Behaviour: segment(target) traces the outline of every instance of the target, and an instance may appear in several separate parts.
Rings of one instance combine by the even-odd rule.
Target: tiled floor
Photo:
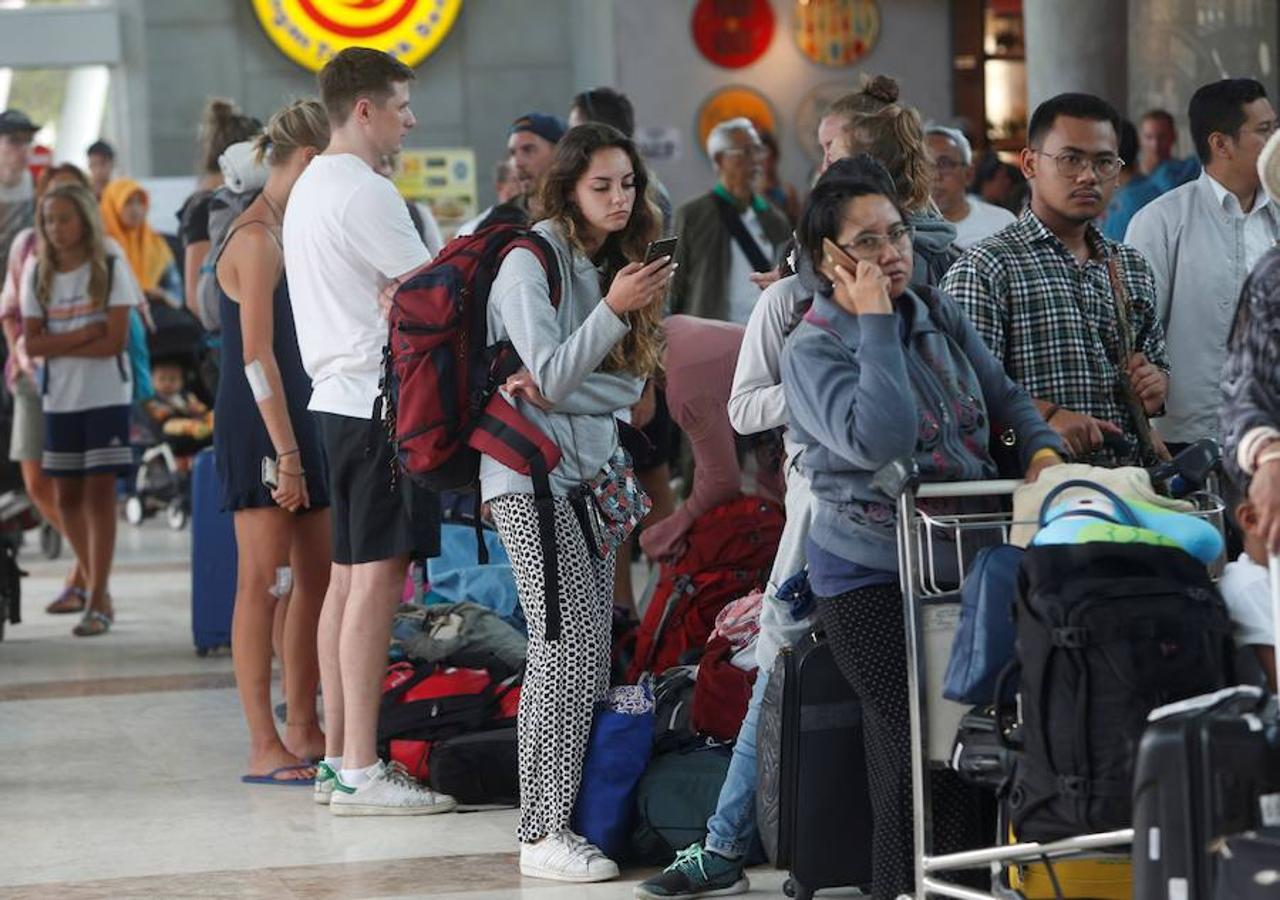
[[[197,658],[190,637],[189,532],[174,534],[157,522],[140,530],[121,525],[118,573],[113,582],[119,621],[110,634],[90,641],[69,636],[74,617],[46,616],[42,607],[55,592],[66,564],[24,556],[24,623],[10,628],[0,646],[0,898],[236,897],[241,898],[512,898],[611,900],[632,896],[632,885],[648,872],[626,872],[622,882],[592,886],[568,886],[519,878],[515,865],[514,810],[488,811],[413,819],[333,819],[303,789],[244,786],[238,781],[246,736],[231,678],[229,657]],[[752,872],[756,895],[779,895],[783,879],[778,872]]]

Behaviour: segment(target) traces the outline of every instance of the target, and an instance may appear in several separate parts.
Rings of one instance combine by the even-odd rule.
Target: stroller
[[[154,371],[169,366],[181,372],[179,393],[190,398],[190,408],[176,408],[169,398],[158,392],[155,398],[135,405],[131,425],[131,442],[134,446],[137,465],[124,508],[125,520],[136,527],[162,510],[170,529],[182,530],[190,519],[190,470],[195,454],[212,443],[211,417],[208,413],[212,400],[204,389],[200,372],[206,345],[204,329],[190,312],[171,308],[162,303],[152,303],[151,312],[157,330],[147,338]]]

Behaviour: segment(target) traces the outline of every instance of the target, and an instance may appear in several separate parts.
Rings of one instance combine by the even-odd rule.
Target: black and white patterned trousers
[[[910,759],[911,747],[903,597],[897,584],[868,586],[833,598],[817,598],[817,611],[838,667],[862,702],[865,750],[873,818],[872,841],[872,896],[878,900],[894,900],[898,895],[914,893],[914,846]],[[994,837],[994,825],[988,834],[979,793],[963,784],[954,771],[930,771],[930,781],[934,852],[953,852],[982,846],[984,837]],[[955,881],[981,886],[987,876],[966,874]]]
[[[518,723],[521,814],[517,835],[520,842],[531,843],[568,827],[577,796],[596,702],[603,699],[608,689],[615,556],[602,560],[590,550],[569,500],[558,497],[554,500],[556,547],[542,547],[533,494],[509,494],[491,500],[490,507],[495,525],[510,558],[520,600],[528,625],[528,663],[520,702]],[[562,629],[558,641],[545,639],[547,605],[543,582],[543,553],[549,550],[557,555]]]

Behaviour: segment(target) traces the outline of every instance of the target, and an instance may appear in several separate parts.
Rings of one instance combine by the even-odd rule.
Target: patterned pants
[[[521,818],[517,832],[520,842],[531,843],[568,827],[579,788],[595,703],[605,697],[609,683],[610,645],[615,557],[602,560],[589,549],[575,513],[566,498],[555,498],[555,548],[541,547],[534,497],[530,494],[509,494],[490,501],[492,516],[509,557],[529,631],[528,660],[518,719]],[[543,554],[546,549],[558,555],[558,599],[561,609],[561,634],[558,641],[545,640],[546,598],[543,582]]]
[[[914,880],[912,802],[910,760],[911,747],[903,599],[897,584],[871,586],[831,598],[817,598],[817,609],[836,663],[862,702],[865,750],[873,818],[872,851],[872,895],[879,900],[892,900],[901,894],[913,892]],[[964,785],[953,771],[931,771],[930,782],[934,852],[945,853],[981,846],[984,836],[994,836],[994,825],[988,832],[982,804],[974,790]],[[965,873],[950,880],[982,886],[986,875]]]

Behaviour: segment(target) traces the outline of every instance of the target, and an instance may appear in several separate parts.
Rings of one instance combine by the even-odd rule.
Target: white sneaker
[[[617,864],[604,855],[602,851],[584,838],[566,830],[547,837],[535,844],[522,843],[520,855],[520,869],[522,876],[578,883],[607,881],[618,878],[620,873]]]
[[[457,805],[453,797],[431,791],[409,775],[399,763],[388,765],[380,761],[370,780],[354,788],[343,784],[340,779],[335,779],[333,793],[329,805],[331,812],[340,816],[427,815],[452,811]]]
[[[329,805],[333,796],[338,779],[338,773],[327,764],[322,761],[317,765],[313,796],[315,803],[322,805]]]

